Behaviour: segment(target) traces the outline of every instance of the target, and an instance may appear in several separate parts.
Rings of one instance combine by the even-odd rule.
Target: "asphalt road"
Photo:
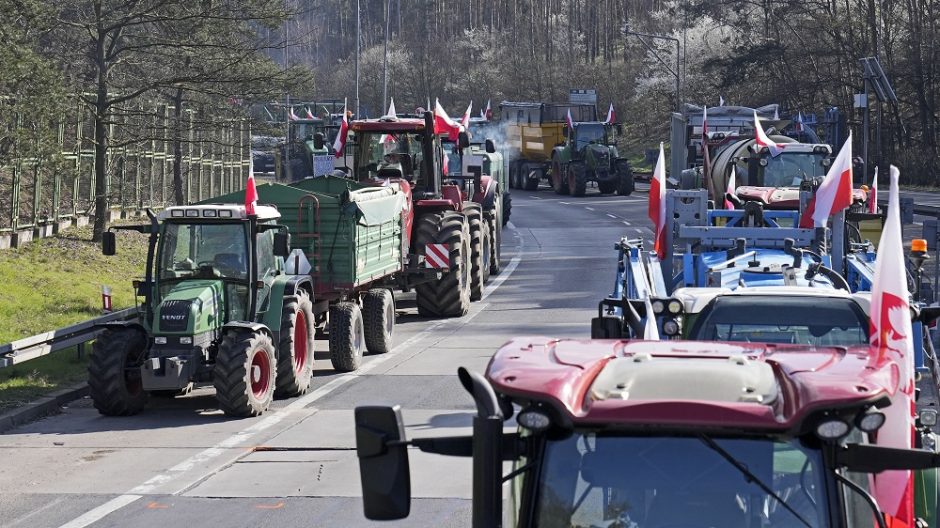
[[[584,198],[560,197],[545,188],[539,192],[514,191],[511,223],[503,238],[504,272],[489,283],[484,300],[473,304],[468,316],[447,320],[419,319],[412,300],[400,298],[395,350],[380,356],[368,356],[359,372],[341,375],[331,370],[324,342],[318,342],[315,390],[301,398],[279,401],[272,411],[256,419],[229,420],[216,409],[212,390],[205,389],[175,400],[152,400],[147,410],[138,416],[121,418],[99,416],[87,399],[74,402],[64,412],[0,435],[0,527],[161,527],[198,524],[233,528],[275,526],[337,526],[452,527],[469,526],[471,470],[469,460],[412,453],[412,516],[397,523],[370,523],[362,517],[358,468],[354,447],[352,408],[364,404],[401,404],[409,436],[468,433],[473,404],[454,376],[458,365],[483,371],[491,354],[512,336],[529,335],[588,338],[598,300],[611,290],[615,263],[614,242],[624,235],[649,237],[645,193],[629,197],[601,196],[592,188]],[[261,452],[257,445],[286,449]]]

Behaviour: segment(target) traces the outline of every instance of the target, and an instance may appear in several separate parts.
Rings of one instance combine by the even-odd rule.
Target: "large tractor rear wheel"
[[[488,264],[489,242],[483,222],[482,210],[479,204],[465,202],[463,208],[468,221],[470,240],[471,270],[470,301],[477,301],[481,299],[486,279],[484,272],[484,257]]]
[[[554,191],[560,195],[565,195],[569,194],[569,190],[566,176],[562,170],[562,166],[557,157],[552,160],[552,177],[551,179]]]
[[[145,407],[149,395],[143,388],[141,373],[141,367],[146,355],[146,336],[141,330],[134,328],[107,329],[95,340],[88,370],[88,382],[90,393],[94,406],[101,414],[109,416],[123,416],[137,414]]]
[[[382,288],[375,288],[367,291],[363,298],[364,331],[366,347],[371,354],[383,354],[389,352],[392,348],[392,340],[396,317],[394,297],[390,290]]]
[[[631,166],[627,160],[618,160],[616,165],[618,180],[617,194],[621,196],[629,196],[635,189],[635,178]]]
[[[571,162],[568,166],[568,187],[572,196],[579,197],[584,196],[586,192],[587,180],[587,169],[584,163],[580,162]]]
[[[278,355],[276,393],[276,397],[292,397],[306,393],[311,385],[314,359],[314,342],[315,327],[311,301],[307,292],[301,291],[294,297],[286,297],[282,309],[281,324],[278,348]]]
[[[485,219],[490,228],[490,243],[491,247],[490,256],[490,274],[495,275],[499,274],[501,270],[501,233],[502,227],[499,222],[494,211],[485,213]]]
[[[469,228],[464,214],[453,211],[429,214],[420,217],[416,225],[415,243],[419,253],[423,255],[427,244],[442,244],[448,246],[451,265],[451,270],[443,274],[440,279],[416,285],[416,303],[420,315],[427,317],[457,317],[465,315],[469,311],[470,301],[470,286],[471,256]]]
[[[616,176],[612,178],[607,171],[596,171],[596,180],[598,184],[598,189],[601,194],[610,194],[615,192],[618,187],[619,180]]]
[[[342,372],[351,372],[359,368],[365,347],[365,334],[364,323],[360,306],[354,302],[340,302],[331,307],[330,314],[329,345],[331,362],[335,370]]]
[[[245,417],[258,416],[268,409],[273,399],[276,380],[276,359],[275,348],[270,337],[265,333],[242,328],[227,331],[218,350],[214,372],[214,384],[220,409],[228,416]]]

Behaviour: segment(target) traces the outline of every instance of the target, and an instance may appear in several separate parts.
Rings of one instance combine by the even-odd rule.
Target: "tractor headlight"
[[[877,431],[885,422],[886,418],[884,414],[876,411],[861,413],[856,418],[856,426],[863,432],[869,433]]]
[[[665,303],[661,300],[652,300],[651,304],[653,311],[653,313],[657,315],[662,314],[665,310]]]
[[[179,343],[182,344],[187,345],[191,345],[193,341],[193,338],[188,336],[184,336],[179,338]]]
[[[850,430],[850,425],[846,422],[837,418],[827,418],[822,421],[816,426],[815,431],[818,437],[824,440],[836,440],[841,438],[848,434]]]
[[[667,300],[666,307],[670,314],[677,315],[681,313],[683,308],[682,304],[679,300],[673,299]]]
[[[516,419],[518,424],[534,432],[540,432],[549,428],[551,424],[551,420],[549,416],[540,410],[530,408],[521,412]]]
[[[678,335],[680,331],[680,327],[678,321],[674,319],[667,319],[662,323],[663,333],[668,336],[674,336]]]
[[[156,336],[158,337],[154,337],[154,344],[159,345],[163,345],[167,344],[167,338],[163,336]]]
[[[918,414],[919,420],[922,426],[931,427],[937,425],[938,421],[938,414],[937,410],[933,409],[921,409]]]

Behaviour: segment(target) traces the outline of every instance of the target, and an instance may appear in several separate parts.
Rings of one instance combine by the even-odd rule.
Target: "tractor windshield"
[[[764,159],[767,164],[763,168],[763,186],[770,187],[798,187],[804,179],[819,178],[825,176],[826,168],[823,163],[827,156],[823,154],[804,152],[787,153],[785,150],[775,158],[768,154]]]
[[[594,124],[576,124],[574,135],[576,149],[580,151],[588,145],[592,143],[601,144],[606,144],[606,129],[603,124],[598,123]]]
[[[794,440],[688,437],[634,437],[605,434],[582,433],[547,442],[537,488],[535,524],[541,528],[621,527],[642,528],[721,528],[742,527],[821,528],[829,525],[825,477],[826,472],[820,451]]]
[[[159,274],[159,279],[196,278],[226,278],[247,281],[248,265],[247,235],[244,222],[234,223],[166,223],[161,241]]]
[[[379,178],[379,169],[386,167],[400,167],[402,176],[409,179],[414,178],[415,173],[419,171],[422,158],[422,146],[420,134],[402,132],[388,133],[366,132],[357,132],[357,155],[355,161],[355,168],[357,180]]]
[[[868,343],[867,319],[858,304],[849,299],[831,298],[811,296],[726,296],[718,298],[702,311],[692,331],[691,339],[715,340],[741,342],[765,342],[812,345],[817,346],[848,346]]]

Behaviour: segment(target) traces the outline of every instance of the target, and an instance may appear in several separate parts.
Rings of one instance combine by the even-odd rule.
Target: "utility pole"
[[[356,49],[355,72],[355,89],[356,111],[356,117],[360,119],[360,96],[359,92],[360,76],[360,44],[361,40],[360,35],[361,28],[360,19],[360,0],[356,0]]]
[[[382,108],[384,109],[388,108],[388,50],[389,36],[390,14],[390,8],[391,0],[385,0],[385,14],[386,18],[383,69],[383,104]]]

